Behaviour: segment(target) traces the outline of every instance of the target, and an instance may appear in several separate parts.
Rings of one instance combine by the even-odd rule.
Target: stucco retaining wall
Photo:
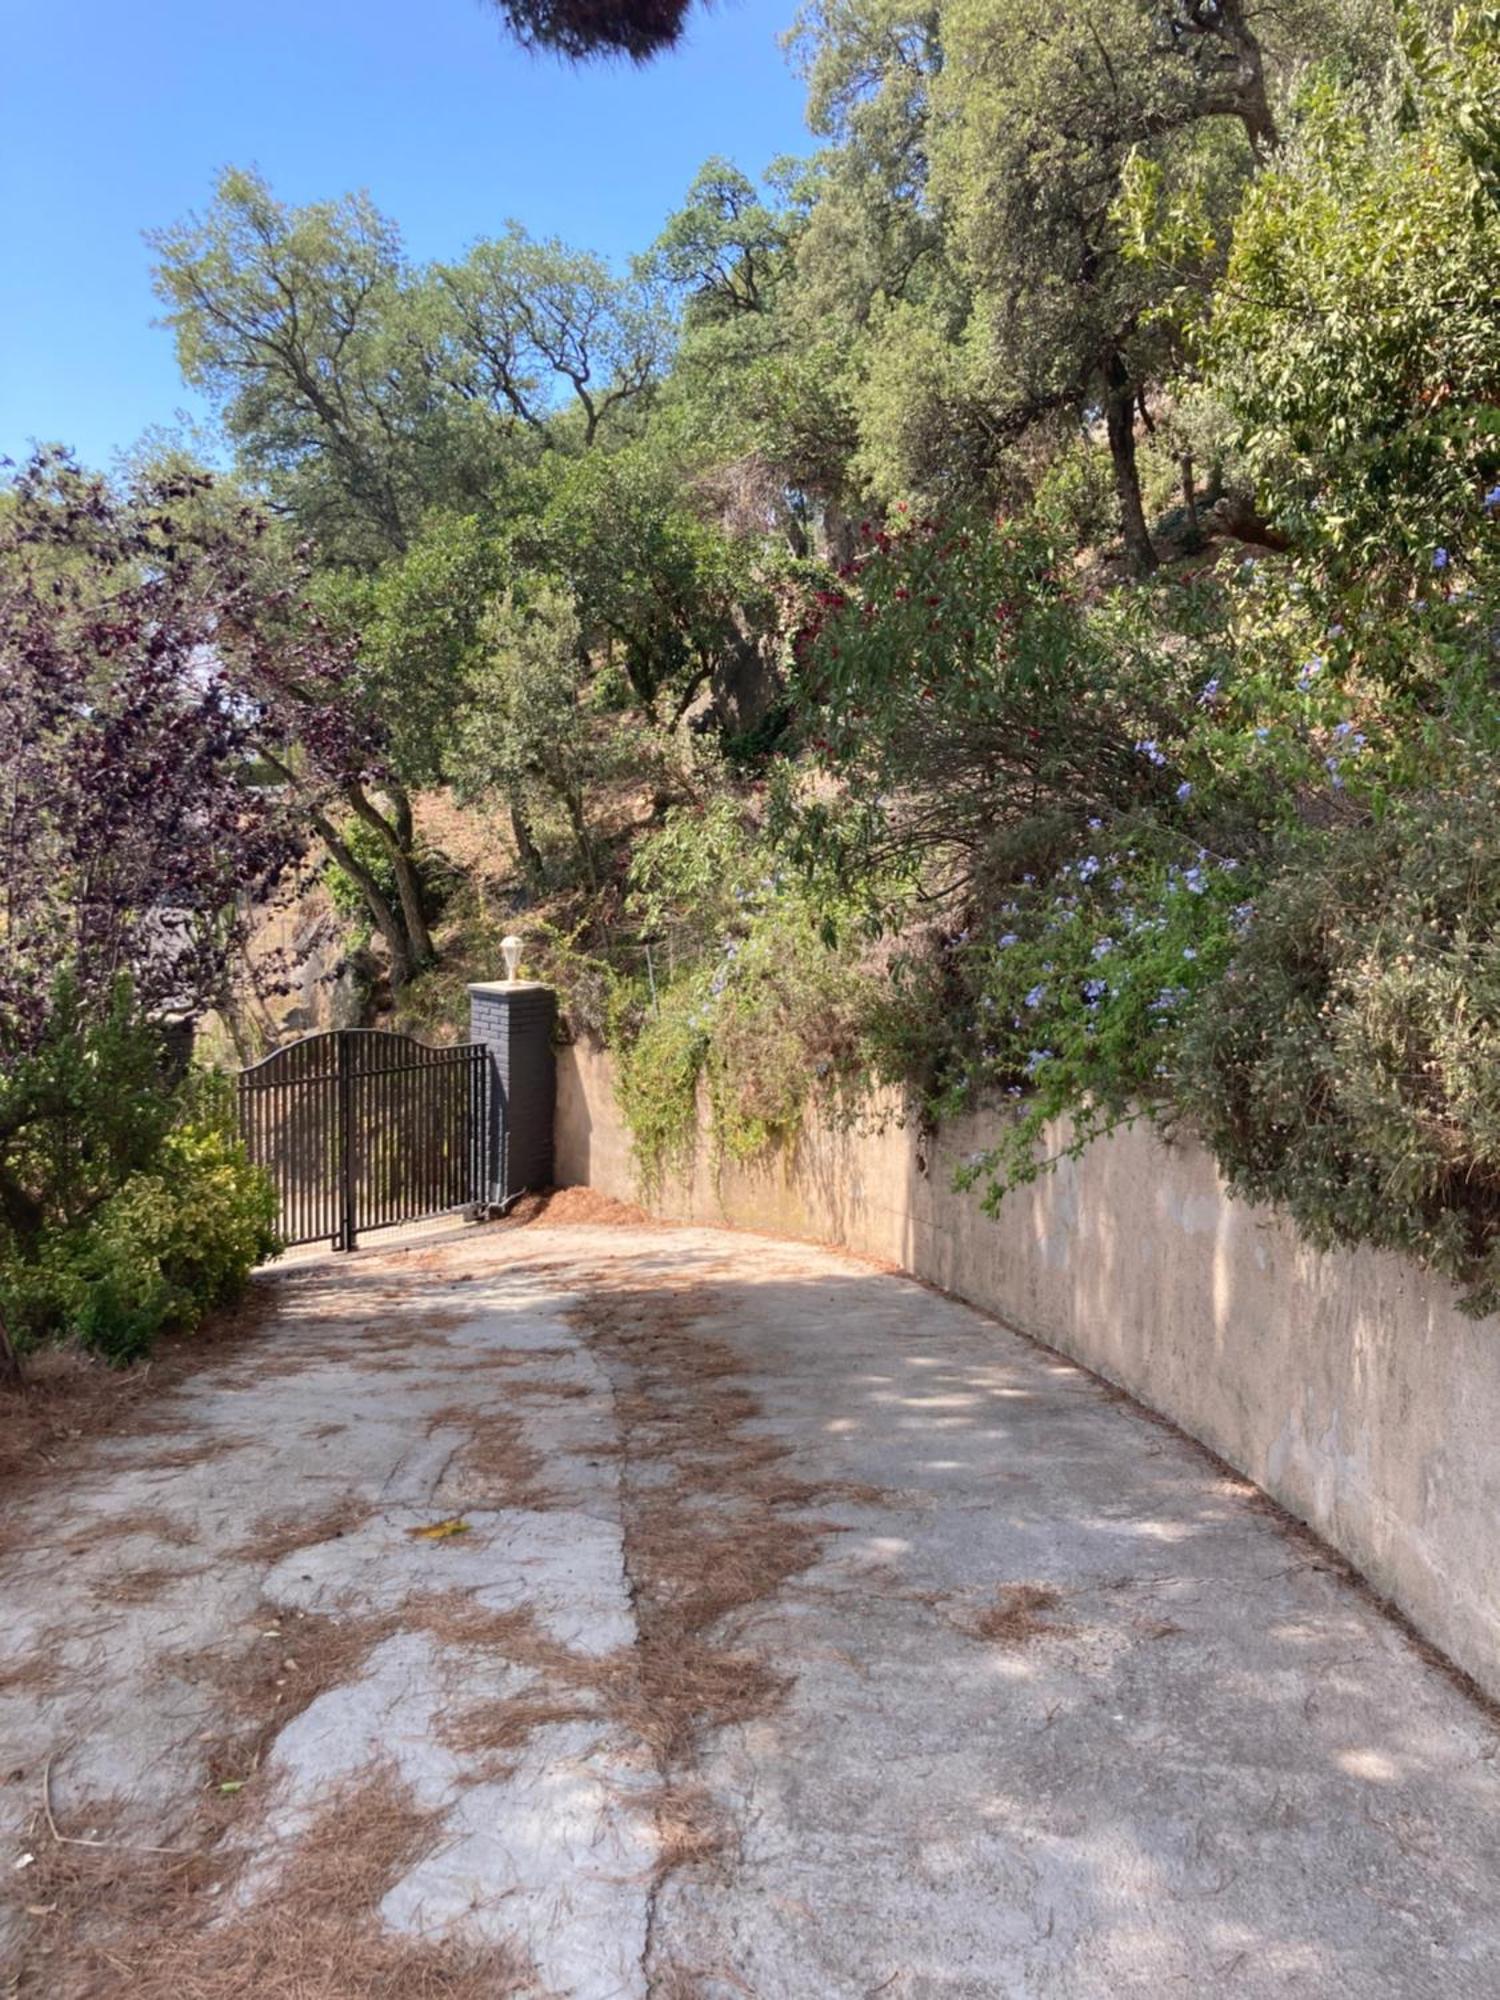
[[[1225,1196],[1210,1157],[1194,1144],[1166,1144],[1144,1129],[1117,1134],[1005,1202],[994,1220],[951,1186],[955,1163],[993,1138],[988,1114],[957,1120],[933,1143],[900,1121],[898,1100],[878,1097],[859,1123],[813,1119],[796,1146],[750,1168],[715,1167],[705,1142],[691,1178],[651,1205],[664,1215],[807,1237],[886,1260],[994,1313],[1100,1373],[1198,1438],[1317,1531],[1489,1693],[1500,1698],[1500,1319],[1476,1324],[1455,1311],[1450,1290],[1393,1255],[1310,1251],[1284,1222]],[[556,1179],[641,1202],[607,1055],[578,1044],[559,1055]]]

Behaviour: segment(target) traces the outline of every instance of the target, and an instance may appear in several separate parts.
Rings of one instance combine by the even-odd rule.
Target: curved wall
[[[1487,1692],[1500,1698],[1500,1319],[1475,1324],[1454,1310],[1450,1289],[1397,1257],[1371,1252],[1312,1252],[1283,1221],[1225,1196],[1210,1157],[1195,1145],[1166,1144],[1144,1128],[1117,1134],[1005,1201],[994,1220],[951,1186],[955,1164],[992,1141],[995,1121],[983,1114],[956,1121],[933,1143],[899,1122],[900,1100],[881,1096],[857,1124],[814,1117],[795,1146],[749,1168],[714,1170],[706,1141],[691,1178],[648,1205],[661,1215],[813,1238],[881,1259],[978,1305],[1108,1378],[1206,1444],[1329,1542]],[[578,1045],[559,1054],[556,1179],[641,1202],[607,1055]]]

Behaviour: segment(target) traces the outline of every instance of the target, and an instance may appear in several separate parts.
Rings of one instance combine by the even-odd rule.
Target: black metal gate
[[[252,1160],[269,1172],[279,1196],[281,1234],[288,1246],[327,1239],[335,1249],[354,1249],[360,1232],[479,1204],[487,1200],[489,1181],[489,1051],[479,1043],[432,1048],[403,1035],[374,1030],[340,1030],[307,1037],[278,1051],[238,1075],[240,1129]]]

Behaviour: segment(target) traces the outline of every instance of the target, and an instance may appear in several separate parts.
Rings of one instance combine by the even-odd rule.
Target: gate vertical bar
[[[346,1031],[339,1031],[336,1042],[337,1109],[340,1210],[340,1227],[334,1248],[350,1251],[357,1246],[357,1217],[354,1140],[353,1061],[350,1034]]]

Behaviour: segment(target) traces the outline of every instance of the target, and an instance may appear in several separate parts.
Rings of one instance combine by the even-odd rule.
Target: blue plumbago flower
[[[1340,770],[1339,760],[1331,755],[1324,759],[1325,767],[1329,772],[1333,789],[1343,789],[1343,780],[1339,774]]]
[[[1185,870],[1182,877],[1183,885],[1193,894],[1200,895],[1204,892],[1205,884],[1201,867],[1194,865]]]
[[[1050,974],[1054,969],[1052,962],[1044,962],[1041,969],[1044,973]]]
[[[1449,553],[1446,548],[1440,546],[1434,551],[1432,565],[1435,570],[1442,571],[1448,567],[1450,560]]]
[[[1176,788],[1176,796],[1179,801],[1186,801],[1191,794],[1193,788],[1191,782],[1184,781]]]
[[[1106,936],[1097,941],[1092,949],[1091,956],[1097,961],[1109,955],[1114,948],[1114,940],[1110,937]]]
[[[1108,992],[1108,982],[1101,978],[1092,978],[1083,982],[1083,990],[1086,1000],[1090,1006],[1096,1006]]]
[[[1247,901],[1235,907],[1231,914],[1230,922],[1237,933],[1243,933],[1250,925],[1254,912],[1253,903]]]
[[[1087,822],[1088,829],[1096,831],[1101,829],[1103,822],[1099,817],[1090,817]]]
[[[1184,948],[1182,955],[1185,960],[1190,961],[1195,961],[1198,955],[1196,948],[1190,946]]]
[[[1419,613],[1425,612],[1427,605],[1427,601],[1423,598],[1419,598],[1414,601],[1414,609]]]
[[[1313,655],[1304,665],[1298,675],[1298,685],[1305,691],[1320,672],[1324,664],[1323,656]]]
[[[1138,753],[1144,755],[1151,764],[1158,767],[1164,765],[1167,760],[1154,739],[1143,739],[1136,742],[1135,748]]]
[[[1027,992],[1024,1003],[1027,1008],[1033,1010],[1039,1006],[1046,996],[1046,988],[1044,984],[1038,984]]]
[[[1211,706],[1217,697],[1220,687],[1219,677],[1214,676],[1207,681],[1199,692],[1197,699],[1199,705],[1205,707]]]
[[[1350,736],[1354,733],[1354,725],[1352,721],[1346,719],[1341,721],[1334,727],[1333,734],[1334,738],[1341,740]]]
[[[1482,504],[1487,511],[1494,511],[1500,508],[1500,484],[1498,484],[1484,495]]]
[[[1050,1049],[1031,1050],[1028,1056],[1025,1066],[1025,1073],[1029,1076],[1033,1076],[1045,1062],[1052,1059],[1053,1053]]]
[[[1270,732],[1268,727],[1261,726],[1256,728],[1255,733],[1257,740],[1264,742],[1268,740]]]
[[[1019,1097],[1021,1094],[1021,1086],[1014,1084],[1007,1086],[1006,1092],[1007,1096],[1014,1097]]]
[[[1238,860],[1232,857],[1226,857],[1219,861],[1218,866],[1222,872],[1233,872],[1240,866]]]
[[[1124,878],[1120,876],[1114,876],[1109,885],[1111,892],[1118,895],[1124,892],[1126,885]]]
[[[1335,623],[1328,626],[1327,637],[1331,640],[1336,640],[1343,636],[1344,629],[1341,623]]]
[[[1091,879],[1098,871],[1100,864],[1097,856],[1089,855],[1077,864],[1077,873],[1080,880],[1086,882]]]
[[[1019,941],[1016,932],[1007,932],[998,938],[996,946],[997,950],[1004,950],[1014,945]]]

